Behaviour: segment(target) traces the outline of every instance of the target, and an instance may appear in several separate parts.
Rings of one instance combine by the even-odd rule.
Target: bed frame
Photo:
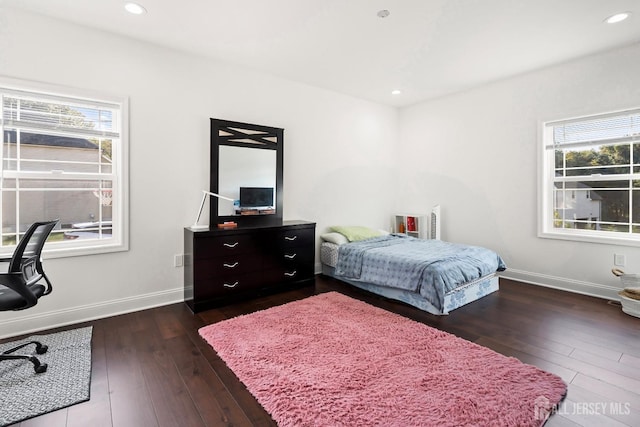
[[[351,280],[336,276],[334,267],[322,263],[322,274],[326,275],[359,288],[379,295],[388,298],[406,303],[429,313],[436,315],[445,315],[458,308],[499,290],[499,278],[495,273],[480,278],[472,282],[464,284],[445,294],[444,307],[441,312],[418,293],[362,282]]]

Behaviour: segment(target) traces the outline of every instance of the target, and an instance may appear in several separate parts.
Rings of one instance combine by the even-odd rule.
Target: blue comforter
[[[342,245],[339,248],[335,274],[345,278],[419,293],[439,310],[443,308],[445,294],[463,284],[506,268],[500,256],[487,248],[451,243],[438,240],[425,240],[403,235],[393,234]]]

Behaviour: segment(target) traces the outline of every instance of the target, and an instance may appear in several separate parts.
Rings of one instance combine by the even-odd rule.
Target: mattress
[[[320,258],[322,263],[331,267],[334,268],[336,267],[338,258],[338,251],[339,245],[329,242],[322,242],[320,250]]]
[[[388,298],[404,302],[429,313],[437,315],[444,315],[453,310],[499,290],[499,280],[496,273],[489,274],[471,282],[462,284],[446,294],[444,300],[444,306],[441,311],[418,293],[362,282],[349,280],[335,275],[335,267],[337,263],[339,245],[329,242],[322,242],[320,250],[320,257],[322,264],[322,273],[352,285],[361,289],[369,291]]]

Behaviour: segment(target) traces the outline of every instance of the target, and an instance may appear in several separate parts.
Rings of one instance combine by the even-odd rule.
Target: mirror
[[[277,224],[282,222],[283,140],[283,129],[216,119],[211,119],[211,156],[210,191],[232,200],[220,199],[210,196],[210,228],[224,221],[233,221],[241,225],[256,225]]]
[[[275,150],[264,150],[244,147],[226,146],[219,146],[219,194],[234,199],[236,203],[222,199],[218,202],[218,216],[242,215],[242,209],[246,210],[252,207],[261,208],[272,208],[262,210],[261,214],[275,214],[274,210],[276,199],[274,194],[273,202],[269,204],[250,206],[252,202],[243,207],[239,207],[240,197],[240,187],[251,188],[276,188],[276,173],[277,159]]]

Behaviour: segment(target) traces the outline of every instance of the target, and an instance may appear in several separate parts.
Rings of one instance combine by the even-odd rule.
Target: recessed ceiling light
[[[398,95],[402,93],[400,90],[396,89],[397,90],[394,90],[390,93],[393,95]]]
[[[631,13],[629,12],[621,12],[623,13],[618,13],[607,18],[604,22],[608,23],[609,24],[617,23],[623,21],[629,17]]]
[[[136,3],[130,2],[125,4],[125,8],[128,12],[133,14],[140,15],[146,13],[146,9],[142,6]]]
[[[390,14],[389,10],[388,10],[384,9],[386,10],[381,10],[377,12],[377,16],[380,18],[385,18],[389,16]]]

